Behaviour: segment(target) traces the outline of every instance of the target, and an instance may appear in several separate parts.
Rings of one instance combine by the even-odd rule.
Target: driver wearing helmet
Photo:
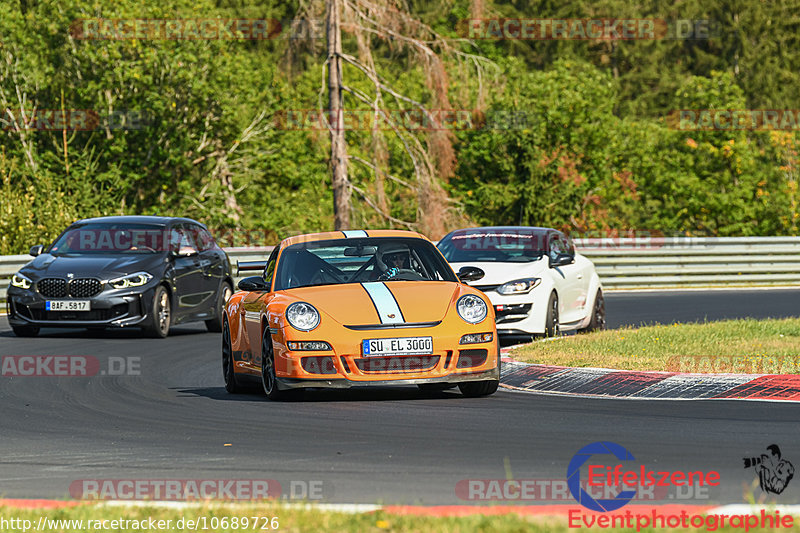
[[[380,245],[376,254],[376,263],[379,271],[381,272],[380,279],[390,279],[396,276],[402,270],[406,270],[410,269],[410,251],[407,245],[396,243],[389,243]]]

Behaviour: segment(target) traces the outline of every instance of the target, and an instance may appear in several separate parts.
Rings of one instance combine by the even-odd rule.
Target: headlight
[[[497,292],[502,295],[521,294],[527,294],[541,282],[541,278],[527,278],[510,281],[498,287]]]
[[[472,344],[490,342],[493,340],[493,333],[464,334],[461,338],[458,344]]]
[[[470,294],[461,297],[457,302],[457,311],[460,317],[467,322],[473,324],[479,323],[485,319],[488,313],[488,308],[485,302],[479,297]]]
[[[11,283],[12,286],[24,289],[29,289],[32,285],[32,280],[21,274],[17,273],[12,276]]]
[[[288,341],[287,344],[288,348],[293,351],[331,351],[331,346],[327,342],[321,341]]]
[[[303,302],[297,302],[288,306],[286,313],[286,317],[290,325],[296,329],[302,331],[311,331],[319,325],[320,320],[320,316],[317,310],[310,304]]]
[[[140,272],[133,274],[114,279],[109,281],[109,285],[115,289],[119,289],[142,286],[149,282],[153,277],[152,275],[146,272]]]

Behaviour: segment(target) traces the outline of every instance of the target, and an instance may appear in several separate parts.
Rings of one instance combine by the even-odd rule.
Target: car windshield
[[[470,262],[530,262],[538,260],[547,252],[547,233],[543,231],[529,230],[477,230],[455,232],[447,236],[439,242],[438,247],[449,263]]]
[[[282,290],[309,286],[386,281],[458,281],[452,270],[430,242],[414,238],[373,238],[342,239],[300,243],[288,247],[282,251],[279,259],[275,290]]]
[[[143,224],[117,223],[92,223],[88,224],[76,225],[69,228],[57,238],[48,251],[51,255],[87,255],[116,254],[151,254],[168,249],[168,236],[163,226]]]

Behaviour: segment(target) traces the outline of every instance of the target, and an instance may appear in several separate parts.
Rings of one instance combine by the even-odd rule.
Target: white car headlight
[[[128,275],[118,278],[109,281],[109,285],[114,288],[117,289],[136,287],[144,285],[154,278],[152,275],[146,272],[139,272],[134,274]]]
[[[527,294],[541,282],[541,278],[526,278],[522,279],[514,280],[504,284],[497,288],[497,292],[502,295],[523,294]]]
[[[286,317],[290,325],[296,329],[302,331],[310,331],[316,328],[320,322],[320,316],[318,311],[310,304],[303,302],[295,302],[287,307],[286,312]]]
[[[477,296],[469,294],[461,297],[457,302],[457,312],[462,319],[471,324],[475,324],[479,323],[485,319],[488,313],[488,307],[484,301]]]
[[[12,276],[11,283],[12,286],[23,289],[30,289],[32,285],[32,280],[21,274],[17,273]]]

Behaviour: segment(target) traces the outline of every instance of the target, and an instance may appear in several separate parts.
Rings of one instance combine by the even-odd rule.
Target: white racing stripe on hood
[[[376,308],[381,324],[391,324],[404,323],[405,321],[398,304],[388,287],[383,282],[369,282],[361,284],[367,292]]]
[[[344,230],[346,231],[342,231],[342,232],[346,238],[368,237],[368,234],[363,230]]]

